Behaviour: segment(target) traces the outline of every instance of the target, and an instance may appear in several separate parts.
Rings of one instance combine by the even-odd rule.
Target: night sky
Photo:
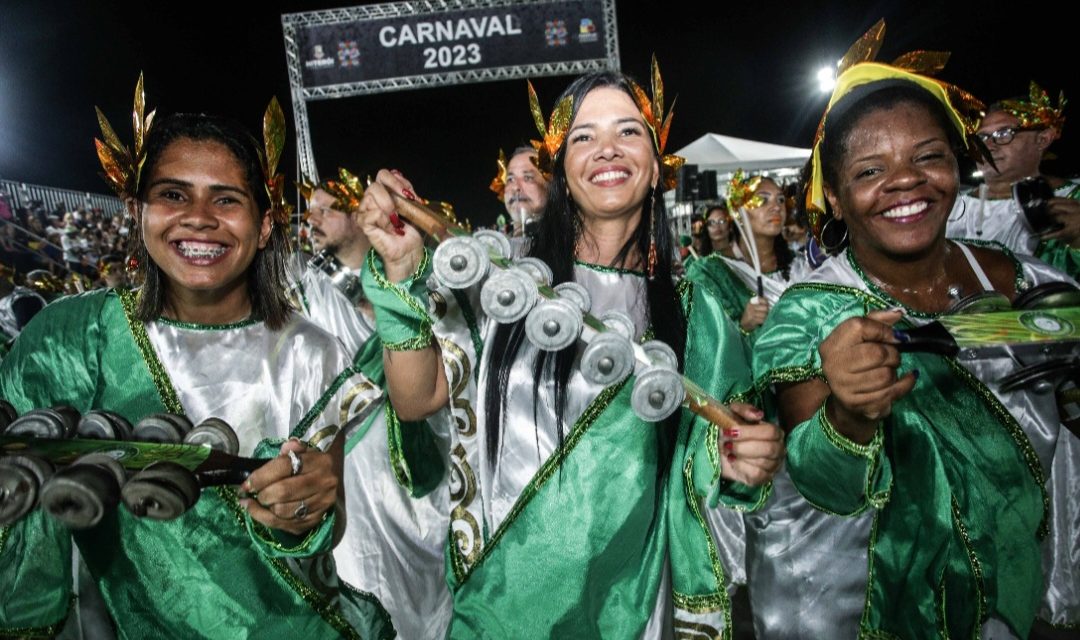
[[[1076,28],[1060,15],[1032,12],[1037,3],[1001,4],[886,2],[747,3],[619,2],[617,12],[622,70],[646,79],[650,54],[658,55],[668,96],[678,96],[669,152],[709,131],[793,146],[808,146],[827,97],[817,91],[813,75],[822,65],[834,63],[851,43],[882,16],[888,27],[880,59],[887,60],[912,49],[950,50],[954,55],[941,76],[988,100],[1025,93],[1029,78],[1078,102]],[[271,95],[278,95],[293,126],[280,14],[358,4],[326,2],[261,2],[258,12],[239,13],[220,2],[0,2],[0,178],[105,193],[91,140],[97,134],[93,105],[101,106],[125,142],[132,134],[127,120],[136,75],[145,70],[148,104],[160,112],[201,111],[230,115],[255,128]],[[316,161],[324,175],[341,163],[361,174],[383,167],[398,168],[413,180],[422,196],[454,202],[460,214],[484,224],[502,209],[486,187],[494,174],[497,149],[511,149],[534,135],[524,79],[309,103]],[[1050,168],[1065,176],[1080,169],[1080,101],[1068,108],[1064,138],[1051,149],[1061,158]],[[570,77],[555,77],[534,81],[546,114]],[[292,143],[284,160],[289,179],[297,177]]]

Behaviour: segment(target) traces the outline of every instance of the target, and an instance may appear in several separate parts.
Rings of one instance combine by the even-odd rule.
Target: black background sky
[[[795,146],[808,146],[827,97],[816,90],[814,74],[823,65],[835,62],[851,43],[881,16],[888,22],[881,59],[887,60],[912,49],[950,50],[954,54],[941,76],[988,100],[1026,92],[1028,79],[1080,101],[1076,70],[1080,32],[1061,9],[1045,3],[857,2],[744,3],[616,0],[622,70],[645,79],[651,52],[658,55],[668,96],[678,96],[669,152],[711,132]],[[282,100],[291,129],[292,118],[280,15],[359,3],[276,1],[249,3],[187,1],[131,3],[71,1],[0,2],[0,178],[105,193],[91,140],[97,133],[93,105],[101,106],[125,141],[132,135],[127,121],[135,79],[145,70],[148,104],[161,112],[200,111],[226,114],[256,127],[271,94]],[[475,223],[487,223],[501,208],[488,190],[498,148],[510,149],[534,135],[523,79],[309,103],[315,157],[323,174],[342,164],[362,173],[386,166],[398,168],[413,180],[423,196],[450,201]],[[1055,143],[1057,173],[1072,174],[1080,167],[1080,106],[1071,106],[1063,140]],[[555,77],[535,81],[545,113],[571,78]],[[290,179],[296,176],[292,143],[284,164]]]

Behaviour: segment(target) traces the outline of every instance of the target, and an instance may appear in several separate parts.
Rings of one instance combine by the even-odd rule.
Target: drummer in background
[[[341,182],[323,181],[317,184],[303,183],[299,187],[307,202],[306,221],[309,229],[312,247],[318,256],[302,267],[299,275],[292,275],[299,310],[314,323],[338,338],[350,354],[356,354],[364,343],[374,334],[374,318],[370,303],[363,297],[359,274],[370,243],[360,227],[352,217],[347,192],[342,190]],[[320,268],[317,264],[329,265],[327,269]]]

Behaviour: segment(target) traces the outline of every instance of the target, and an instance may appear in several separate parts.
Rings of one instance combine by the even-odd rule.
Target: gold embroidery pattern
[[[332,440],[335,435],[340,431],[337,425],[330,425],[317,431],[308,441],[308,445],[321,450],[326,450],[318,445],[328,439]]]
[[[673,626],[676,640],[720,640],[730,635],[730,634],[723,633],[714,627],[704,624],[687,621],[676,618],[673,622]]]
[[[471,376],[471,366],[465,351],[448,339],[440,339],[439,343],[443,353],[443,359],[449,368],[450,378],[449,382],[452,411],[457,432],[462,436],[466,437],[476,435],[476,416],[467,399],[464,395]]]
[[[474,473],[466,459],[466,450],[458,443],[451,452],[451,466],[449,480],[452,501],[457,503],[451,513],[450,531],[453,539],[452,552],[453,566],[457,580],[460,582],[478,558],[483,545],[480,529],[476,520],[468,510],[475,498],[477,485]]]
[[[338,425],[347,425],[351,416],[363,414],[370,405],[381,397],[379,388],[366,378],[352,387],[345,393],[340,404],[339,418]]]

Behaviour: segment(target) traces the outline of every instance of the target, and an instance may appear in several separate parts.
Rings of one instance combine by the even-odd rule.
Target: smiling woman
[[[442,295],[433,314],[426,313],[427,258],[418,232],[410,226],[397,234],[391,220],[395,199],[416,191],[400,174],[382,171],[361,204],[364,228],[375,250],[364,273],[386,347],[385,368],[392,405],[404,419],[420,418],[448,405],[458,423],[449,444],[453,498],[447,566],[454,603],[451,637],[590,637],[645,638],[670,637],[688,629],[712,637],[721,637],[730,618],[729,581],[740,570],[727,551],[741,542],[723,531],[716,544],[706,521],[714,511],[741,517],[732,507],[751,509],[759,504],[784,452],[777,426],[758,421],[762,413],[739,401],[749,390],[749,377],[739,336],[711,296],[692,286],[675,287],[671,271],[674,248],[661,192],[671,184],[673,159],[662,154],[667,135],[658,72],[654,67],[653,100],[627,76],[609,72],[586,75],[573,82],[560,97],[538,153],[538,168],[550,177],[547,205],[528,253],[551,267],[553,284],[573,283],[586,290],[593,315],[619,311],[636,341],[655,336],[671,346],[678,368],[716,397],[732,401],[743,425],[724,432],[685,411],[651,425],[630,411],[631,383],[592,383],[579,371],[580,344],[548,353],[526,339],[525,320],[500,325],[469,302],[473,295]],[[543,129],[538,101],[533,113]]]
[[[222,119],[181,114],[161,120],[147,143],[146,176],[136,199],[127,200],[129,211],[140,223],[142,244],[135,251],[145,278],[138,305],[138,317],[150,321],[162,315],[175,320],[222,324],[253,316],[264,320],[272,329],[281,327],[290,311],[285,295],[285,257],[289,246],[284,225],[273,225],[265,192],[260,185],[261,168],[257,148],[247,133]]]
[[[789,458],[770,508],[747,519],[751,596],[759,636],[766,637],[938,637],[1027,638],[1037,613],[1056,622],[1074,622],[1076,583],[1071,576],[1077,551],[1077,508],[1069,500],[1076,481],[1077,440],[1062,426],[1057,407],[1027,388],[1005,391],[996,383],[1016,366],[1011,358],[973,357],[961,360],[925,353],[900,353],[906,332],[946,313],[958,296],[996,292],[1011,300],[1024,288],[1066,277],[1041,263],[1017,258],[998,247],[970,246],[945,240],[945,224],[958,190],[957,154],[972,142],[962,91],[902,66],[879,64],[857,56],[876,49],[885,25],[879,24],[847,55],[815,146],[809,206],[846,230],[847,248],[786,292],[769,316],[754,347],[755,374],[761,387],[774,386],[781,425],[789,432]],[[926,68],[919,54],[910,54],[897,63]],[[836,605],[823,611],[815,605],[826,595]],[[815,611],[793,623],[791,611]]]
[[[339,591],[331,555],[344,439],[379,406],[377,387],[350,367],[351,359],[332,337],[291,312],[283,292],[286,204],[262,186],[283,183],[274,173],[273,139],[264,157],[255,139],[234,122],[207,115],[172,115],[136,135],[136,149],[123,149],[106,123],[98,155],[141,230],[138,261],[146,283],[137,291],[99,290],[54,302],[28,325],[0,367],[0,394],[22,411],[66,403],[81,412],[106,408],[134,423],[148,414],[169,411],[197,423],[209,417],[222,418],[236,430],[239,455],[269,460],[240,486],[207,490],[189,511],[172,521],[149,521],[121,508],[90,529],[70,532],[38,511],[0,533],[0,590],[6,594],[0,609],[0,635],[48,636],[81,625],[81,616],[69,616],[73,540],[90,576],[79,592],[100,587],[113,629],[82,629],[92,638],[115,632],[122,637],[198,638],[277,637],[285,627],[308,637],[388,637],[394,633],[377,601],[352,591]],[[282,117],[271,109],[265,119],[272,125]],[[137,121],[141,121],[141,99],[136,99]],[[141,176],[137,163],[145,152]]]
[[[730,182],[729,195],[732,212],[721,209],[710,213],[709,224],[727,222],[722,226],[710,227],[710,235],[733,228],[733,240],[727,253],[717,252],[687,265],[686,278],[710,289],[721,301],[728,315],[740,328],[748,344],[752,345],[771,307],[790,284],[799,281],[808,274],[810,268],[803,253],[793,254],[782,236],[786,217],[785,196],[779,185],[771,178],[757,176],[743,180],[739,171]],[[746,224],[734,224],[741,216]]]

